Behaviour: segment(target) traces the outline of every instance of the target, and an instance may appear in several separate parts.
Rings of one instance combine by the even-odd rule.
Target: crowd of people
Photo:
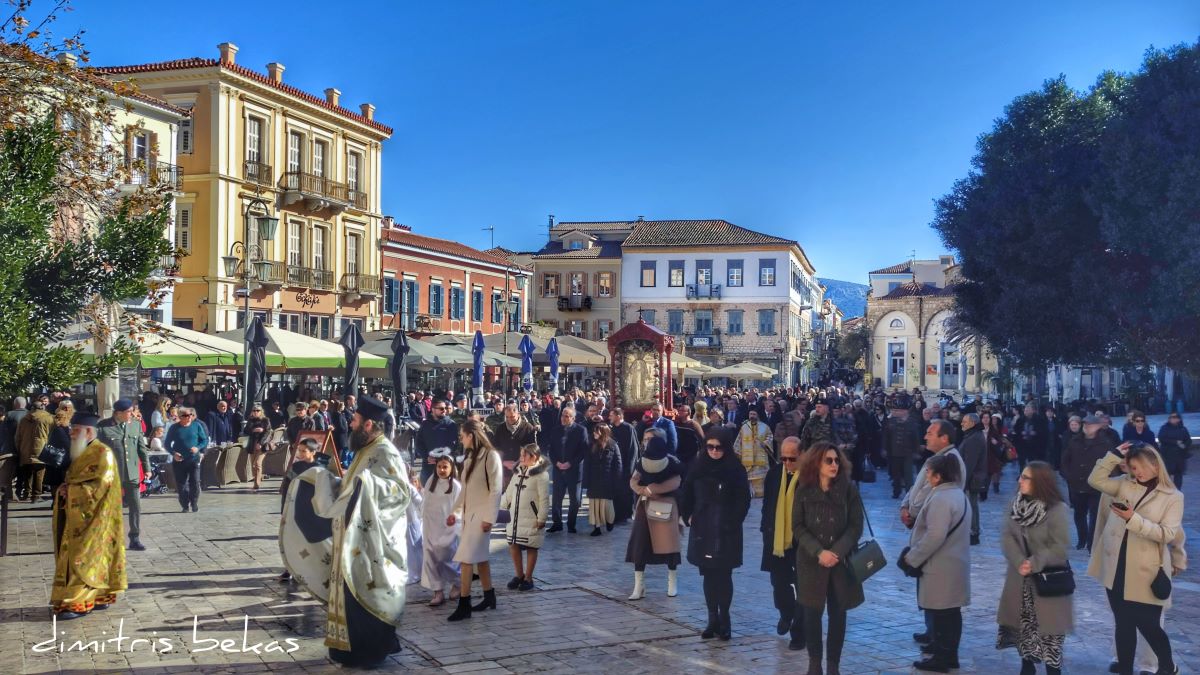
[[[366,415],[353,394],[333,400],[270,398],[243,418],[233,400],[208,401],[204,415],[163,395],[118,402],[110,421],[57,417],[74,411],[67,396],[18,398],[0,426],[0,444],[21,459],[16,494],[30,501],[69,485],[70,461],[48,473],[43,448],[56,438],[70,449],[98,441],[114,451],[114,480],[124,486],[130,550],[140,550],[136,485],[151,453],[160,448],[174,466],[182,511],[198,510],[199,461],[206,448],[247,437],[254,462],[254,488],[261,486],[261,457],[276,428],[294,445],[306,430],[330,430],[345,467],[365,445],[353,431],[366,425],[380,438],[397,441],[411,468],[407,579],[432,591],[431,607],[457,601],[450,622],[498,608],[487,544],[501,529],[514,567],[508,590],[533,591],[539,549],[555,535],[576,533],[583,518],[593,537],[611,536],[627,526],[626,562],[633,567],[631,602],[648,593],[647,568],[666,569],[666,596],[676,596],[682,556],[700,572],[708,614],[701,638],[729,640],[733,629],[734,570],[742,566],[744,524],[750,508],[760,508],[761,568],[772,588],[779,635],[789,635],[789,649],[808,652],[809,673],[839,673],[848,613],[869,599],[848,561],[862,539],[866,512],[859,489],[886,469],[902,523],[911,531],[909,545],[894,558],[898,567],[917,580],[916,606],[924,612],[925,629],[913,635],[923,655],[913,666],[936,673],[956,668],[963,630],[961,609],[971,603],[971,547],[982,543],[978,503],[1001,493],[1002,469],[1012,462],[1021,471],[999,539],[1008,568],[997,614],[997,646],[1017,649],[1024,673],[1062,671],[1066,636],[1074,629],[1068,553],[1073,519],[1075,547],[1092,553],[1088,571],[1105,586],[1114,617],[1114,673],[1133,673],[1154,656],[1153,673],[1177,673],[1162,614],[1170,603],[1171,577],[1185,567],[1181,485],[1191,447],[1191,436],[1177,413],[1155,434],[1140,411],[1131,411],[1119,434],[1101,406],[1080,401],[1071,406],[1007,405],[985,401],[925,400],[923,391],[855,391],[834,385],[818,388],[736,389],[703,386],[679,390],[670,409],[658,402],[636,417],[613,405],[603,387],[551,396],[513,392],[492,395],[485,410],[471,409],[464,393],[412,391],[405,398],[406,419],[398,421],[390,401],[364,399]],[[80,615],[110,599],[114,587],[55,598],[56,612]],[[315,466],[314,447],[305,447],[298,468]],[[411,443],[399,443],[401,422],[411,422]],[[471,590],[477,580],[482,594],[474,603]]]

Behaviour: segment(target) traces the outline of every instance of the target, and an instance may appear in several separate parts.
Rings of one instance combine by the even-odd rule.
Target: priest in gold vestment
[[[78,413],[72,418],[70,455],[71,460],[63,483],[56,492],[53,509],[55,572],[50,605],[60,621],[77,618],[97,609],[104,609],[115,601],[117,593],[127,588],[122,507],[122,488],[113,451],[97,438],[98,417],[88,413]]]

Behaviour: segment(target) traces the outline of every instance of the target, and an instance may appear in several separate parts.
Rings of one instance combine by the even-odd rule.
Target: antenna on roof
[[[494,248],[494,234],[495,228],[493,224],[488,226],[480,229],[482,230],[490,232],[490,248]]]
[[[644,221],[644,217],[643,215],[639,215],[636,219],[640,222]]]
[[[548,233],[548,241],[551,242],[553,241],[553,234],[552,232],[555,225],[555,214],[548,214],[548,220],[549,224]]]

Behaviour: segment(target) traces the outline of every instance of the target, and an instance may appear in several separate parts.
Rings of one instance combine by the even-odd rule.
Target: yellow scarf
[[[785,471],[781,471],[781,482],[775,512],[775,524],[773,546],[773,555],[779,557],[784,556],[785,552],[792,547],[794,534],[792,524],[793,506],[798,478],[797,474],[792,474],[792,478],[789,482],[789,474]]]

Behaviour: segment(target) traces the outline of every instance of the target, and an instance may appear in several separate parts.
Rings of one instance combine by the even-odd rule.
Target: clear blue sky
[[[82,25],[96,66],[216,55],[217,42],[239,44],[238,62],[262,70],[273,60],[286,65],[285,80],[315,94],[336,85],[347,108],[369,100],[396,133],[384,147],[384,210],[416,231],[488,247],[487,225],[496,225],[495,244],[521,250],[543,244],[547,213],[563,219],[723,218],[750,228],[799,240],[822,276],[865,283],[868,270],[917,256],[935,256],[942,246],[929,228],[933,202],[967,171],[976,140],[1012,98],[1062,73],[1074,87],[1086,88],[1103,69],[1136,70],[1145,48],[1194,41],[1200,33],[1200,3],[1195,0],[1030,2],[865,2],[838,3],[618,0],[363,2],[120,3],[80,0],[57,30]]]

